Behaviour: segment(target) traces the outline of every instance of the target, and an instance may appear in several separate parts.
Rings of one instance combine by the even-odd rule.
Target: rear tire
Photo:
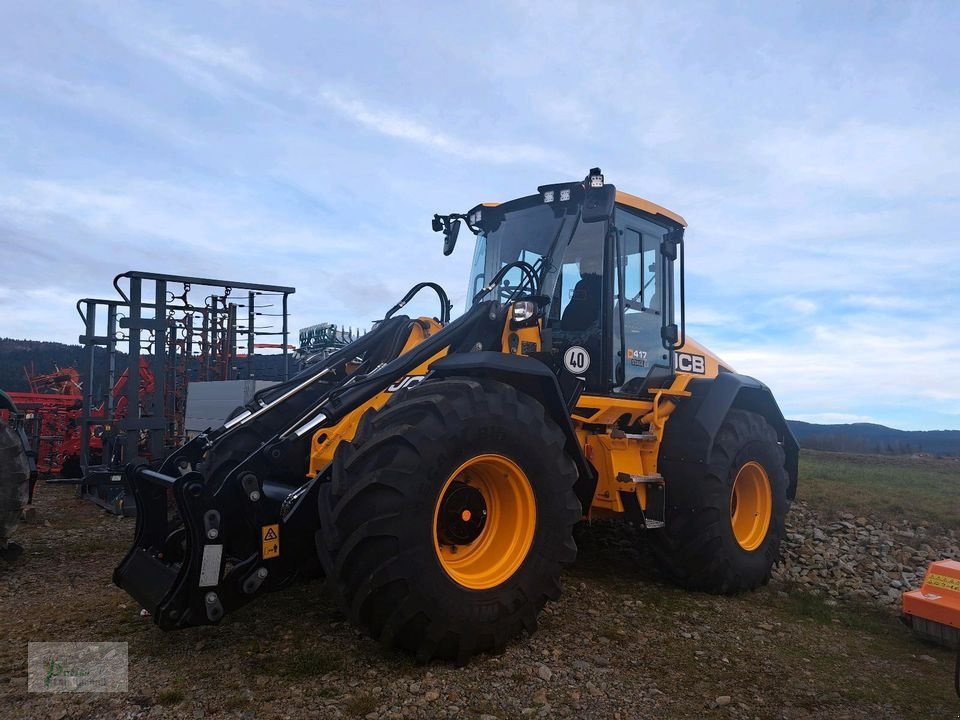
[[[731,594],[754,589],[768,582],[773,565],[778,559],[789,503],[786,495],[788,483],[784,452],[773,429],[760,414],[738,410],[730,410],[714,441],[709,465],[700,473],[688,472],[666,477],[667,510],[665,528],[652,532],[652,550],[661,572],[672,581],[688,589],[719,594]]]
[[[352,443],[342,443],[334,457],[331,481],[320,488],[318,550],[336,595],[351,621],[384,645],[412,651],[421,663],[438,656],[464,663],[476,652],[499,651],[523,629],[534,633],[537,615],[547,601],[559,598],[561,565],[576,559],[572,528],[581,518],[581,507],[572,490],[578,474],[564,450],[565,436],[536,401],[499,381],[456,378],[427,382],[397,394],[382,411],[365,416]]]

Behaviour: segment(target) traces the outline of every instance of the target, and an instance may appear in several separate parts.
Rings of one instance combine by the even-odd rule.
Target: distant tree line
[[[803,448],[840,452],[897,455],[924,453],[937,456],[960,456],[960,430],[913,431],[903,431],[876,424],[865,423],[822,425],[797,421],[787,421]]]
[[[913,454],[921,451],[920,446],[907,441],[899,440],[869,440],[863,437],[852,436],[839,432],[806,435],[801,443],[802,447],[817,450],[856,453],[898,455]]]
[[[73,367],[81,369],[82,347],[79,345],[71,345],[53,342],[22,340],[7,338],[0,338],[0,389],[16,392],[28,392],[30,388],[24,370],[32,368],[35,373],[42,374],[53,373],[59,368]],[[97,370],[106,367],[107,354],[103,348],[97,348],[96,363]]]

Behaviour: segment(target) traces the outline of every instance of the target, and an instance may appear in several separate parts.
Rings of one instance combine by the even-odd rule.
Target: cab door
[[[563,370],[583,380],[585,393],[602,394],[609,392],[608,383],[610,360],[608,351],[611,333],[610,312],[613,294],[612,274],[613,254],[607,247],[609,243],[606,223],[580,224],[563,253],[549,314],[553,353]]]
[[[611,377],[615,393],[636,394],[651,371],[656,367],[669,373],[671,369],[669,351],[664,348],[661,332],[664,322],[663,314],[671,307],[665,295],[672,285],[663,276],[665,263],[661,262],[660,251],[666,229],[618,205],[615,215],[617,234],[616,282],[614,292],[612,315],[613,326],[611,356],[614,360]]]

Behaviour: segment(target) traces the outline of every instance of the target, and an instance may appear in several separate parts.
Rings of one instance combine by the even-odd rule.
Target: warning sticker
[[[279,557],[280,553],[279,538],[279,524],[268,525],[262,526],[262,558],[267,559]]]
[[[958,592],[960,592],[960,578],[955,578],[943,575],[931,573],[926,579],[925,584]]]

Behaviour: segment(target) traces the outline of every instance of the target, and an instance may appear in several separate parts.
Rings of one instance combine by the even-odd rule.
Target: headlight
[[[513,322],[519,324],[527,321],[536,316],[537,310],[537,303],[530,301],[518,301],[513,304],[512,317]]]

